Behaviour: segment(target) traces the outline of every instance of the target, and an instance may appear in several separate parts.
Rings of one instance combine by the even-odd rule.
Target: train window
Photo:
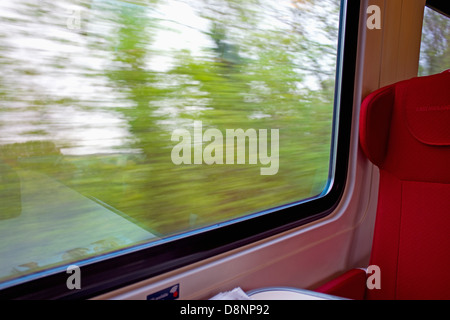
[[[32,283],[37,296],[54,295],[91,294],[99,278],[109,287],[131,280],[123,274],[136,279],[156,274],[249,241],[317,218],[331,212],[342,192],[345,179],[351,109],[359,7],[359,1],[324,0],[320,1],[274,0],[174,0],[166,1],[87,0],[67,1],[2,0],[0,4],[0,94],[2,102],[0,109],[0,289],[11,296],[24,294],[20,286]],[[82,290],[72,292],[65,286],[69,264],[82,269]],[[116,283],[107,285],[106,277],[97,275],[110,269],[114,265]],[[42,287],[55,289],[43,292]]]
[[[450,17],[428,7],[425,7],[422,38],[419,67],[419,75],[423,76],[428,75],[436,74],[450,68]]]

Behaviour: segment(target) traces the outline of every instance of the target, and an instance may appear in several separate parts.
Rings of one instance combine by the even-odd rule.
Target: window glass
[[[419,74],[421,76],[436,74],[448,69],[450,69],[450,19],[446,16],[425,6],[425,11],[423,25],[421,49],[420,55]]]
[[[323,193],[329,181],[340,1],[336,0],[159,0],[137,1],[100,0],[1,0],[0,8],[0,282],[111,253],[143,243],[157,243],[173,236],[318,196]]]

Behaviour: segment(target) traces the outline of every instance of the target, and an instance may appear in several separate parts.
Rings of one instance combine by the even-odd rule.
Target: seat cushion
[[[360,124],[360,140],[362,149],[366,155],[380,170],[380,181],[378,205],[372,253],[370,264],[377,265],[381,268],[381,290],[367,290],[366,297],[370,299],[449,299],[450,275],[447,271],[450,261],[450,181],[450,71],[435,75],[410,79],[378,90],[367,97],[362,104]]]
[[[315,290],[315,291],[328,294],[346,298],[356,300],[360,300],[364,299],[365,295],[366,285],[366,274],[365,270],[359,269],[353,269],[348,271],[340,276],[328,282]]]
[[[361,107],[360,130],[360,141],[362,149],[368,158],[381,169],[384,169],[403,180],[445,183],[450,183],[450,85],[450,70],[436,75],[410,79],[378,90],[368,96],[363,102]]]
[[[366,283],[360,285],[364,286],[366,299],[450,299],[450,206],[450,69],[442,73],[426,77],[419,77],[400,82],[380,89],[367,96],[361,105],[360,124],[360,145],[366,155],[380,170],[379,196],[370,264],[378,266],[380,271],[381,289],[366,289]],[[349,273],[337,278],[316,290],[332,294],[353,295],[358,294],[359,275]]]
[[[381,190],[373,248],[370,264],[379,265],[381,272],[381,290],[367,290],[366,298],[371,299],[450,299],[450,274],[449,270],[450,260],[450,184],[428,183],[409,181],[402,181],[383,171],[382,176],[382,185],[387,186]]]

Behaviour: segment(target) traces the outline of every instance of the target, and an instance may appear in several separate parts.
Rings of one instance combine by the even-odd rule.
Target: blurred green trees
[[[426,7],[425,10],[422,34],[421,53],[421,58],[419,68],[419,75],[422,76],[430,75],[439,73],[450,68],[450,18],[444,15]]]
[[[28,17],[28,35],[38,42],[53,43],[47,48],[38,50],[61,51],[53,60],[43,56],[21,72],[23,61],[11,55],[1,55],[0,66],[15,65],[18,82],[2,77],[0,85],[4,105],[2,126],[8,130],[18,115],[33,111],[40,117],[19,121],[18,128],[29,128],[3,137],[1,143],[6,146],[0,157],[21,174],[36,170],[54,178],[80,193],[113,207],[134,222],[163,236],[215,223],[315,196],[321,193],[328,180],[333,116],[334,75],[336,58],[339,0],[281,2],[265,0],[127,1],[77,1],[75,10],[80,10],[81,29],[62,34],[53,31],[64,29],[65,21],[43,4],[40,8],[41,16]],[[205,128],[230,129],[280,129],[280,170],[275,176],[260,176],[260,165],[173,165],[170,156],[174,144],[170,139],[172,131],[177,128],[192,130],[193,120],[201,120]],[[35,150],[24,156],[22,149],[32,144],[16,142],[18,136],[28,141],[50,141],[54,148]],[[30,92],[23,84],[39,81],[45,78],[49,86],[43,91]],[[70,76],[76,77],[80,90],[72,86],[67,94],[57,88]],[[50,24],[57,28],[47,33],[32,33],[35,23]],[[72,47],[78,55],[63,48],[68,42]],[[126,135],[113,139],[120,129]],[[22,15],[32,14],[18,7]],[[113,124],[101,122],[110,117]],[[8,20],[14,28],[15,19]]]

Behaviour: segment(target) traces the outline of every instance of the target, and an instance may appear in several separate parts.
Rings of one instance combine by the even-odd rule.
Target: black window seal
[[[336,147],[334,148],[335,166],[333,181],[327,193],[319,198],[308,199],[297,205],[281,209],[245,220],[219,227],[145,248],[83,265],[80,261],[81,279],[81,290],[69,290],[66,285],[69,275],[62,266],[57,272],[0,290],[0,299],[88,299],[188,265],[266,238],[324,217],[332,213],[342,198],[347,178],[351,134],[359,24],[361,0],[341,0],[341,22],[338,53],[338,59],[343,59],[338,65],[336,82],[335,107],[339,105],[339,117],[337,127]]]
[[[447,0],[427,0],[426,2],[426,6],[450,18],[450,2]]]

